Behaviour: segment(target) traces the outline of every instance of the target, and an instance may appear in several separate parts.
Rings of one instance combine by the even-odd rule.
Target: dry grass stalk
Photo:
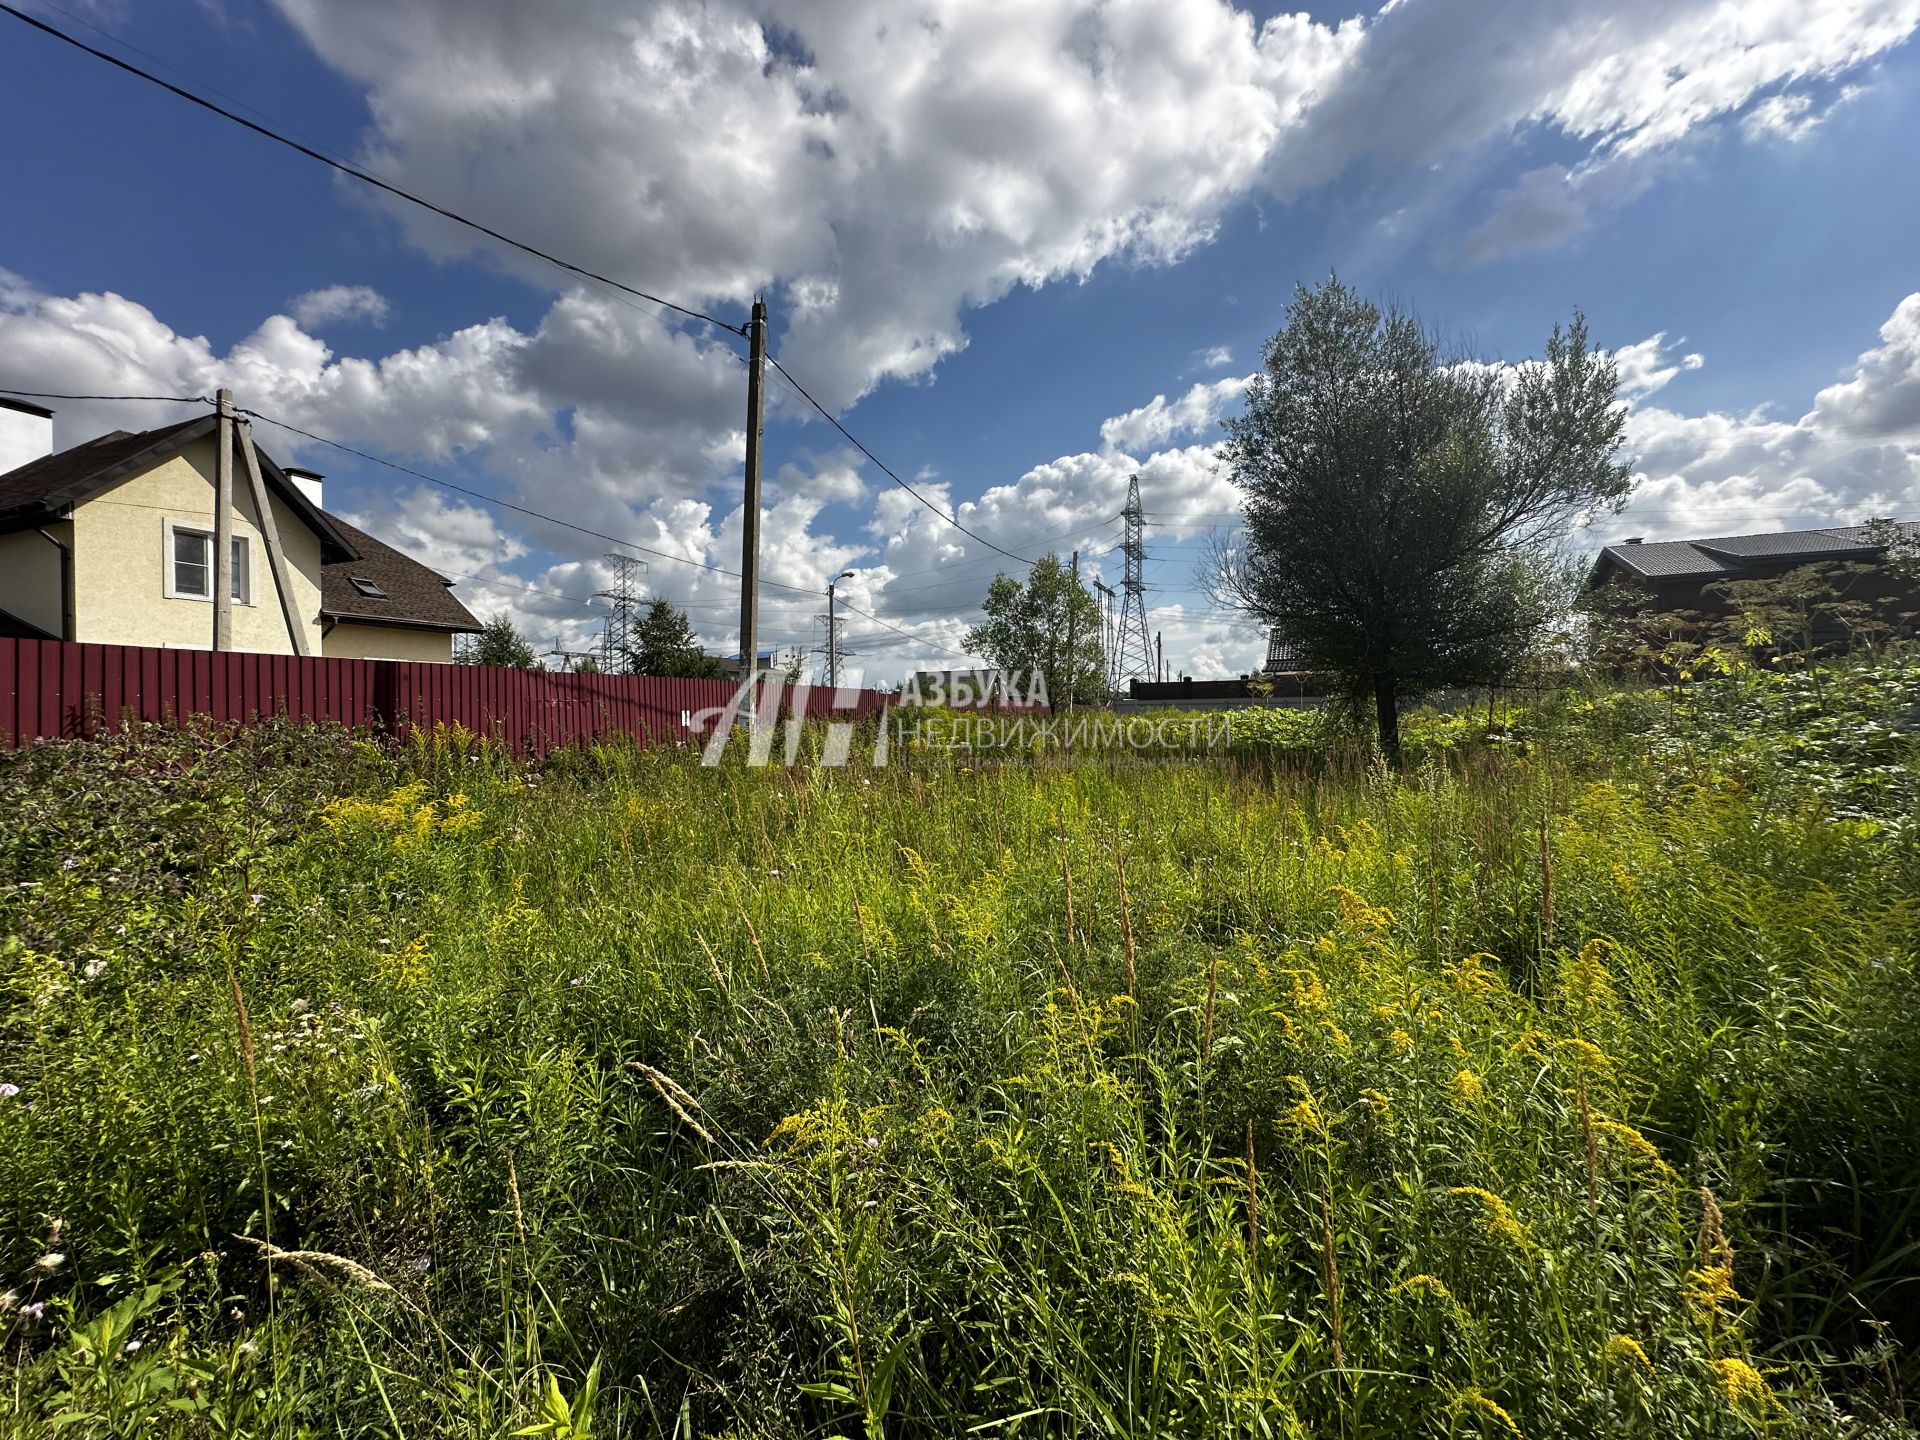
[[[1323,1282],[1329,1306],[1332,1364],[1336,1371],[1344,1367],[1340,1281],[1335,1252],[1335,1236],[1331,1215],[1330,1196],[1324,1189],[1321,1195]]]
[[[235,1238],[258,1249],[266,1262],[286,1262],[319,1279],[342,1278],[363,1289],[374,1292],[392,1292],[394,1287],[365,1266],[348,1258],[324,1252],[305,1250],[284,1250],[268,1241],[237,1234]]]
[[[242,1058],[249,1085],[257,1107],[258,1095],[258,1086],[253,1038],[250,1023],[250,1019],[243,992],[235,973],[230,968],[228,977],[231,994],[235,1009]]]
[[[770,974],[762,946],[750,915],[742,908],[741,917],[750,938],[763,984],[770,986]]]
[[[1072,874],[1069,859],[1063,853],[1062,858],[1063,884],[1065,907],[1065,937],[1067,945],[1071,947],[1074,943],[1076,932]]]
[[[712,1135],[695,1117],[695,1112],[701,1110],[697,1100],[669,1076],[641,1062],[635,1061],[630,1065],[644,1076],[660,1096],[671,1112],[692,1130],[700,1139],[709,1144],[717,1143]]]
[[[1245,1178],[1247,1197],[1248,1252],[1250,1263],[1257,1260],[1259,1244],[1259,1217],[1258,1180],[1254,1145],[1253,1124],[1251,1119],[1247,1122],[1245,1134]]]
[[[1586,1181],[1590,1215],[1597,1213],[1597,1199],[1599,1168],[1599,1159],[1596,1131],[1586,1089],[1585,1079],[1583,1074],[1577,1084],[1577,1103],[1585,1147],[1586,1163]]]
[[[1703,1269],[1719,1267],[1731,1274],[1734,1263],[1733,1249],[1724,1232],[1722,1212],[1711,1190],[1703,1186],[1700,1191],[1703,1213],[1697,1240],[1698,1264]]]
[[[1539,857],[1541,876],[1541,907],[1542,951],[1550,950],[1554,940],[1554,920],[1553,865],[1550,837],[1549,815],[1543,810],[1539,826]]]
[[[509,1152],[507,1158],[509,1191],[517,1235],[523,1248],[527,1240],[527,1235],[520,1192],[517,1181],[517,1171],[512,1152]]]
[[[1205,1010],[1201,1060],[1202,1067],[1209,1065],[1213,1046],[1218,983],[1219,957],[1217,951],[1211,957],[1209,972],[1207,998]]]
[[[723,992],[731,996],[731,988],[716,955],[702,934],[696,932],[696,939],[709,964],[712,971]]]

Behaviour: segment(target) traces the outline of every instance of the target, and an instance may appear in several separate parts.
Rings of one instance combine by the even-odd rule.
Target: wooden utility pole
[[[217,390],[215,508],[212,567],[213,585],[213,614],[212,649],[217,653],[232,649],[231,622],[232,560],[233,450],[234,415],[231,390],[223,387]]]
[[[1164,684],[1166,677],[1163,647],[1163,632],[1156,631],[1154,643],[1157,677]]]
[[[1080,592],[1078,576],[1078,548],[1072,552],[1070,568],[1071,580],[1068,596],[1067,639],[1067,708],[1070,714],[1074,706],[1075,681],[1077,677],[1076,640],[1077,602]]]
[[[763,299],[755,298],[749,328],[750,351],[748,376],[743,523],[742,601],[740,636],[743,679],[757,674],[758,627],[757,620],[761,478],[761,448],[767,308]],[[749,707],[749,714],[757,714],[757,704]]]
[[[291,585],[291,573],[281,546],[271,502],[265,486],[253,441],[250,421],[242,419],[234,426],[269,563],[270,572],[278,597],[294,655],[303,657],[309,654],[305,625],[299,615]]]

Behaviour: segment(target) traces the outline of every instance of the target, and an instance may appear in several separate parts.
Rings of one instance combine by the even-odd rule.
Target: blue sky
[[[1142,474],[1157,618],[1179,670],[1231,674],[1256,661],[1257,631],[1206,609],[1191,580],[1198,539],[1233,502],[1210,450],[1293,286],[1328,273],[1408,303],[1494,357],[1525,357],[1577,306],[1623,361],[1642,498],[1599,538],[1735,532],[1920,511],[1919,183],[1909,137],[1920,132],[1920,0],[1745,5],[1409,0],[1380,12],[1242,13],[1216,0],[863,3],[584,3],[537,17],[509,0],[287,0],[244,6],[225,0],[35,4],[46,20],[492,224],[636,285],[732,318],[758,289],[773,303],[775,350],[891,466],[1017,554],[1078,545],[1107,576],[1126,474]],[[698,561],[737,567],[741,369],[720,343],[364,194],[332,173],[0,16],[0,119],[13,137],[0,261],[0,384],[35,390],[190,393],[229,382],[242,403],[473,488]],[[895,491],[775,386],[767,440],[767,577],[804,591],[851,567],[843,593],[893,631],[856,616],[850,628],[874,679],[952,655],[1000,558]],[[469,603],[565,646],[588,643],[606,546],[262,430],[270,449],[328,473],[328,502],[456,576]],[[716,651],[734,641],[735,581],[655,559],[649,586],[687,605]],[[166,406],[63,406],[59,441],[168,419]],[[769,588],[762,635],[782,644],[816,641],[815,599]]]

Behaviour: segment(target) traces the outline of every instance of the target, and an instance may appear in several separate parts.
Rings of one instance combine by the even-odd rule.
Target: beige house
[[[213,626],[216,419],[210,414],[142,433],[114,432],[57,454],[51,451],[51,411],[0,396],[0,634],[168,648],[210,649]],[[261,472],[286,565],[294,626],[304,627],[307,653],[311,655],[451,662],[453,636],[482,628],[439,574],[321,508],[321,476],[277,465],[260,451]],[[295,654],[251,488],[243,482],[234,487],[230,591],[232,649],[260,653]]]

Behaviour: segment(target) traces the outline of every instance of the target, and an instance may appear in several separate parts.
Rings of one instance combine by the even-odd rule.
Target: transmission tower
[[[858,653],[846,647],[843,637],[847,621],[845,616],[821,614],[813,618],[824,627],[825,639],[811,652],[824,657],[823,673],[826,685],[838,689],[842,665],[850,658],[855,658]]]
[[[609,600],[611,607],[601,639],[603,673],[621,674],[630,672],[637,609],[641,598],[638,592],[637,580],[646,574],[646,563],[621,554],[607,554],[604,558],[614,566],[615,578],[610,588],[597,593],[597,597]]]
[[[1145,523],[1137,475],[1131,476],[1124,515],[1125,537],[1122,548],[1124,561],[1120,612],[1114,624],[1114,640],[1110,656],[1110,685],[1116,693],[1123,692],[1129,680],[1136,678],[1150,681],[1156,677],[1153,644],[1148,628],[1144,598]]]

